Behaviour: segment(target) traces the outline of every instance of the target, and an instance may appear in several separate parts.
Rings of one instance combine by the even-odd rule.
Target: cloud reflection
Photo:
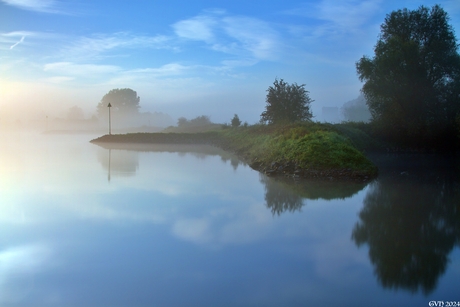
[[[51,249],[47,246],[43,244],[29,244],[27,245],[21,245],[7,248],[0,251],[0,303],[11,303],[21,299],[23,297],[34,290],[34,275],[44,270],[44,266],[48,261],[51,255]]]

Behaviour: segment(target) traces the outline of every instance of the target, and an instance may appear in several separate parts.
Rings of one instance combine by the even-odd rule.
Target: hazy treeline
[[[344,103],[341,109],[341,112],[345,120],[345,121],[360,122],[369,122],[371,119],[371,114],[367,105],[367,101],[362,93],[360,96],[353,100]]]
[[[204,126],[212,124],[212,123],[209,116],[203,115],[199,116],[196,116],[198,117],[189,120],[184,117],[180,117],[177,122],[177,126],[180,127],[197,127]]]

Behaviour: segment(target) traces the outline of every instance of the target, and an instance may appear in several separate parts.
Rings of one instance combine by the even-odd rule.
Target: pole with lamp
[[[111,108],[112,106],[109,101],[108,105],[109,113],[109,135],[111,135]]]

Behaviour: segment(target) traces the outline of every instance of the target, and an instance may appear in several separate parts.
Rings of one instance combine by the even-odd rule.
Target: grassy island
[[[303,123],[279,126],[275,125],[256,125],[244,127],[221,129],[202,132],[187,133],[183,132],[155,133],[135,133],[112,135],[105,135],[90,142],[97,143],[136,143],[181,144],[208,144],[233,152],[241,159],[257,170],[273,176],[277,175],[290,176],[298,178],[322,178],[367,181],[377,176],[377,169],[356,146],[357,142],[353,142],[347,134],[331,125],[327,125],[315,123]]]

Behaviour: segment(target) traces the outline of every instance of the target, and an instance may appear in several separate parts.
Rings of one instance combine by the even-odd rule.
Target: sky
[[[226,1],[214,0],[122,1],[88,0],[63,1],[57,0],[0,0],[0,120],[33,119],[63,116],[73,105],[82,108],[86,117],[94,116],[98,103],[107,92],[116,88],[132,88],[140,97],[141,112],[164,112],[175,118],[183,116],[189,119],[202,115],[210,116],[211,121],[220,123],[229,122],[234,114],[250,124],[258,122],[265,107],[266,90],[278,78],[290,83],[304,84],[314,102],[311,107],[316,120],[322,120],[322,107],[340,107],[346,102],[358,97],[362,85],[357,76],[355,64],[363,55],[371,56],[385,16],[395,10],[406,8],[411,9],[438,4],[449,14],[450,22],[458,39],[460,34],[460,0],[431,1],[335,0],[302,1],[298,0],[238,0]]]

